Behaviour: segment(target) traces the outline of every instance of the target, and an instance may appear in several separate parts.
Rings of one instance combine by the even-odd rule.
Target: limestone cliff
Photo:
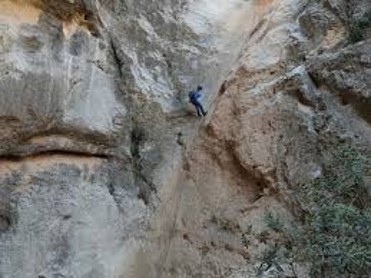
[[[98,1],[88,0],[0,0],[0,278],[63,277],[67,278],[186,277],[367,277],[370,270],[371,219],[369,215],[370,187],[371,97],[371,3],[367,0],[249,0]],[[205,119],[196,118],[186,94],[198,84],[205,85],[204,103],[210,111]],[[335,218],[349,224],[347,234],[330,236],[333,226],[316,226],[320,221],[330,223]],[[326,217],[319,213],[321,200],[328,204]],[[343,245],[330,244],[345,237]],[[343,207],[342,213],[330,209]]]

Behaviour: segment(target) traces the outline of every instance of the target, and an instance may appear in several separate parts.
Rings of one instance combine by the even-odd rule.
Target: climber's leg
[[[207,111],[205,111],[201,103],[199,103],[199,108],[201,111],[203,116],[206,116],[207,115]]]
[[[196,108],[198,117],[202,117],[202,110],[200,109],[200,105],[198,104],[197,103]]]

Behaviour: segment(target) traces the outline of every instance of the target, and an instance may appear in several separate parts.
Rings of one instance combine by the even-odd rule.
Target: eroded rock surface
[[[164,246],[164,253],[159,262],[163,269],[156,277],[309,277],[309,267],[307,263],[267,257],[270,246],[283,243],[278,240],[282,235],[268,228],[265,219],[267,213],[272,213],[289,229],[298,229],[299,224],[294,217],[302,215],[305,207],[296,196],[306,184],[323,175],[323,162],[328,146],[336,146],[346,142],[368,148],[370,141],[369,110],[369,71],[370,41],[368,37],[355,44],[349,42],[347,24],[360,15],[360,7],[365,8],[362,13],[367,14],[368,2],[353,3],[352,12],[346,12],[347,18],[340,17],[346,7],[337,2],[339,10],[333,10],[326,1],[315,3],[303,1],[256,1],[257,5],[251,10],[252,14],[261,15],[250,27],[248,39],[235,69],[222,85],[213,111],[187,153],[185,165],[185,175],[174,190],[177,202],[168,198],[160,220],[167,211],[175,211],[172,221],[165,222],[169,227],[169,234],[162,237],[159,244]],[[164,222],[160,222],[156,236],[163,231]],[[306,24],[306,20],[317,23]]]
[[[294,226],[303,209],[295,195],[305,184],[322,175],[324,149],[331,142],[351,142],[367,149],[371,141],[370,114],[371,60],[371,41],[369,29],[365,29],[358,42],[351,42],[355,24],[370,13],[370,1],[222,0],[132,1],[0,0],[0,278],[63,277],[295,277],[308,277],[308,265],[304,262],[281,261],[267,264],[263,257],[269,247],[283,236],[268,228],[265,220],[267,213],[272,213],[287,226]],[[187,102],[187,92],[200,83],[205,84],[205,101],[210,113],[205,120],[197,120]]]
[[[0,82],[0,178],[1,182],[0,223],[1,232],[0,251],[1,277],[127,277],[131,263],[139,246],[145,243],[150,218],[161,197],[156,192],[177,178],[184,146],[179,145],[177,138],[185,140],[194,133],[187,125],[196,125],[196,119],[188,113],[187,92],[200,82],[211,88],[217,88],[220,77],[231,65],[238,52],[238,47],[228,50],[228,43],[242,44],[244,39],[238,35],[244,31],[238,28],[243,21],[228,27],[233,33],[223,29],[233,16],[246,10],[246,4],[236,1],[208,17],[198,13],[197,8],[184,1],[171,2],[161,1],[45,1],[41,0],[21,1],[2,0],[0,15],[0,47],[1,51]]]

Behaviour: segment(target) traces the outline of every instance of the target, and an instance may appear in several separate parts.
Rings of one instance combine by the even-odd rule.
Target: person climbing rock
[[[201,100],[203,87],[199,85],[196,91],[193,91],[189,92],[189,100],[195,107],[197,111],[197,115],[200,117],[204,116],[204,118],[207,114],[207,111],[205,111],[201,103]]]

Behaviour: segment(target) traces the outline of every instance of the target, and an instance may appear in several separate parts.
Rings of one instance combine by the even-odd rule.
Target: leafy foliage
[[[299,244],[303,246],[304,257],[312,262],[312,277],[361,277],[371,272],[371,211],[368,206],[369,200],[366,181],[365,177],[369,166],[369,159],[353,148],[343,146],[329,152],[324,161],[325,174],[307,186],[300,197],[302,202],[309,208],[304,222],[303,230]]]
[[[366,178],[370,170],[370,158],[364,155],[351,146],[339,146],[324,152],[323,166],[324,170],[323,175],[304,187],[298,195],[298,202],[306,211],[302,225],[294,230],[284,227],[274,216],[267,214],[265,219],[268,227],[284,236],[284,249],[290,252],[284,256],[296,261],[311,262],[311,276],[316,278],[321,277],[331,278],[362,277],[368,277],[368,273],[371,273],[371,210],[369,206],[369,190],[371,186]]]
[[[283,224],[279,219],[279,218],[274,216],[271,212],[270,212],[265,215],[265,221],[268,227],[276,232],[282,231],[283,229]]]
[[[354,22],[353,23],[350,28],[350,41],[353,43],[355,43],[364,39],[364,32],[367,28],[371,27],[371,12],[369,12],[361,19]]]

